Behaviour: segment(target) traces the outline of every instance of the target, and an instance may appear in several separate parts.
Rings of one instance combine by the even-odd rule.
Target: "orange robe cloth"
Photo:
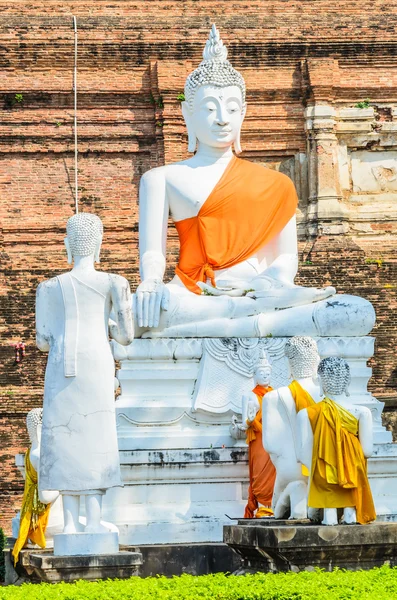
[[[246,441],[249,446],[248,450],[249,458],[249,469],[250,483],[248,493],[248,502],[245,509],[244,518],[253,518],[256,509],[256,517],[268,516],[272,515],[271,505],[276,475],[276,471],[268,453],[263,447],[262,436],[262,408],[263,396],[274,388],[257,385],[252,391],[257,395],[260,408],[254,420],[250,424],[247,430],[247,436]],[[258,508],[260,502],[267,509]]]
[[[295,402],[296,409],[297,414],[300,410],[305,409],[316,404],[314,400],[308,392],[294,379],[291,384],[288,386]],[[309,477],[309,472],[307,468],[302,464],[302,474]]]
[[[197,216],[175,222],[180,242],[180,255],[176,273],[184,284],[191,291],[201,295],[201,289],[195,284],[199,281],[206,282],[208,277],[215,287],[214,271],[231,267],[246,260],[273,239],[285,226],[295,213],[297,205],[297,195],[293,183],[287,176],[257,164],[234,156],[228,165],[220,180],[202,206]]]
[[[316,404],[307,409],[308,415],[314,435],[311,474],[311,481],[308,500],[308,506],[315,508],[333,508],[356,507],[357,522],[364,524],[377,519],[371,491],[367,475],[367,463],[358,436],[358,420],[346,409],[329,398],[325,398],[322,402]]]

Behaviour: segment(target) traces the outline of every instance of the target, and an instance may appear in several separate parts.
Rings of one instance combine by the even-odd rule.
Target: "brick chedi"
[[[34,346],[34,300],[37,283],[67,268],[63,246],[66,219],[73,214],[73,14],[77,16],[79,31],[78,113],[79,127],[79,188],[81,209],[97,213],[105,225],[101,268],[127,276],[134,291],[139,281],[138,256],[138,189],[140,177],[149,168],[186,157],[186,137],[179,101],[186,76],[198,63],[211,23],[215,21],[229,50],[229,59],[246,79],[248,110],[242,138],[244,157],[287,173],[295,182],[300,200],[298,213],[301,263],[298,282],[310,286],[334,285],[340,292],[357,294],[373,302],[377,313],[376,346],[370,390],[386,404],[384,418],[394,424],[397,404],[396,244],[397,234],[397,15],[394,2],[375,0],[337,2],[277,0],[245,2],[222,1],[116,0],[110,3],[99,0],[46,1],[31,3],[0,1],[1,20],[0,141],[0,332],[0,523],[10,532],[10,520],[20,503],[23,482],[14,465],[14,454],[27,448],[26,413],[42,403],[45,358]],[[175,230],[169,228],[168,263],[174,266],[178,252]],[[16,364],[12,343],[25,342],[26,357]]]

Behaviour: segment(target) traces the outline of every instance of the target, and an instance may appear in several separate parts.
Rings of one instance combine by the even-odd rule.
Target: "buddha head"
[[[244,80],[240,73],[234,69],[227,59],[227,51],[214,24],[203,52],[203,61],[187,78],[184,92],[185,100],[182,104],[182,110],[188,132],[188,152],[195,152],[198,143],[218,148],[227,148],[233,145],[236,153],[241,153],[240,133],[246,110],[245,97],[246,93]]]
[[[271,370],[271,365],[268,359],[267,354],[263,349],[259,355],[259,359],[256,366],[254,374],[254,378],[255,384],[259,385],[266,386],[270,385]]]
[[[323,390],[324,394],[331,397],[344,394],[349,395],[348,390],[351,380],[350,367],[346,360],[338,357],[331,357],[322,359],[318,367],[318,372]]]
[[[30,410],[26,418],[26,423],[29,437],[31,444],[37,443],[41,436],[42,419],[43,409],[41,408],[35,408]]]
[[[288,359],[291,373],[293,379],[312,377],[316,377],[317,373],[317,370],[320,360],[317,347],[315,340],[307,336],[294,336],[287,341],[285,345],[285,354]]]
[[[69,264],[71,264],[75,256],[88,256],[92,255],[95,261],[99,263],[99,256],[103,233],[103,226],[101,221],[98,216],[88,213],[79,213],[69,218],[66,229],[67,235],[64,241],[66,246]]]

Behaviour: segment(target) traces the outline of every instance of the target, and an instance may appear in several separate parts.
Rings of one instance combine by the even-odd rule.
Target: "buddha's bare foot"
[[[312,288],[300,286],[284,287],[267,291],[249,292],[246,297],[255,299],[258,304],[258,312],[267,312],[271,310],[277,310],[311,304],[325,299],[334,295],[336,292],[335,288],[331,286],[324,288]]]
[[[66,534],[71,534],[80,533],[84,531],[84,526],[80,524],[80,523],[76,525],[74,523],[70,523],[64,526],[63,533]]]
[[[110,529],[101,524],[96,524],[98,525],[87,525],[85,528],[84,532],[87,533],[94,533],[92,534],[101,533],[107,533],[111,530]]]

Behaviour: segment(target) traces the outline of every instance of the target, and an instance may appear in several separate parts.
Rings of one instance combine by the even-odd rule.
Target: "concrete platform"
[[[21,551],[19,561],[15,569],[10,558],[10,550],[5,551],[6,575],[6,585],[14,584],[18,585],[27,581],[38,582],[57,583],[61,581],[70,582],[82,579],[89,581],[112,578],[124,579],[140,575],[139,571],[142,564],[142,553],[135,551],[121,551],[114,554],[98,555],[55,556],[51,550],[33,550],[25,549]]]
[[[329,572],[336,567],[352,570],[368,569],[386,564],[397,567],[397,523],[383,523],[377,522],[367,525],[349,525],[327,526],[315,525],[308,521],[289,521],[270,519],[256,520],[239,520],[236,525],[224,525],[224,542],[236,551],[243,559],[243,568],[238,572],[278,572],[311,570],[317,566]]]
[[[142,557],[136,571],[131,574],[143,577],[162,575],[169,577],[183,574],[202,575],[220,572],[234,572],[242,566],[242,559],[228,545],[221,543],[199,544],[166,544],[134,546],[122,546],[120,554],[138,554]],[[6,585],[14,584],[18,585],[26,581],[39,582],[43,576],[42,570],[45,566],[46,582],[52,577],[51,581],[57,582],[52,576],[57,566],[57,562],[49,559],[53,555],[51,550],[29,549],[22,549],[20,559],[15,569],[14,569],[10,552],[15,540],[10,540],[4,554],[6,566]],[[119,571],[106,576],[122,578],[126,567],[122,561],[118,565]],[[70,574],[74,573],[75,563],[71,560],[69,564]],[[78,577],[85,579],[84,571]],[[78,563],[83,565],[83,571],[86,569],[85,563]],[[88,557],[68,557],[71,559]],[[44,557],[39,560],[37,556]],[[110,568],[107,563],[106,569]]]

